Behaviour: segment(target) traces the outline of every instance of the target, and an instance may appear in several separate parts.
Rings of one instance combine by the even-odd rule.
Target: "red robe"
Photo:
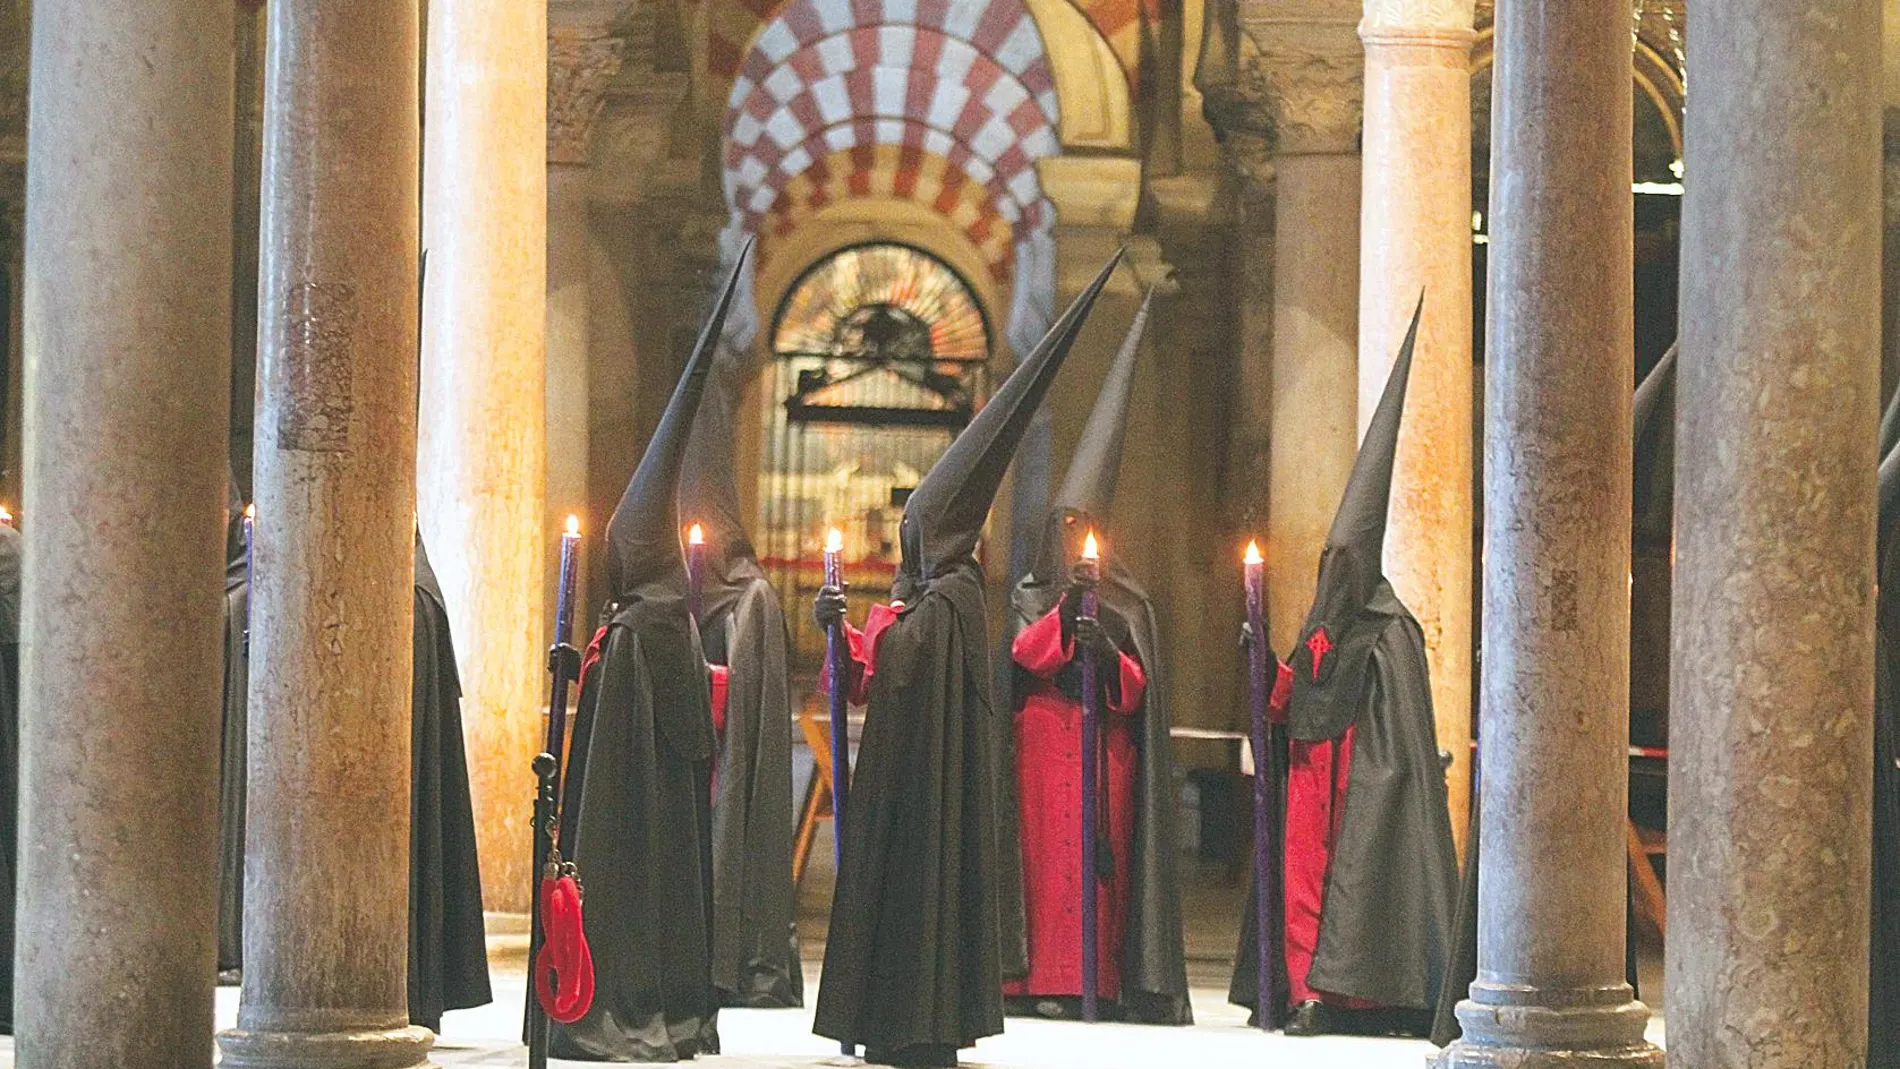
[[[1372,1008],[1374,1004],[1313,989],[1307,982],[1316,951],[1328,869],[1349,779],[1355,727],[1349,727],[1339,739],[1319,742],[1290,741],[1284,821],[1283,860],[1285,927],[1284,949],[1293,1005],[1316,1000],[1348,1008]],[[1284,723],[1292,686],[1292,670],[1281,663],[1269,710],[1273,721]]]
[[[1069,699],[1056,685],[1056,676],[1075,659],[1073,643],[1064,641],[1059,607],[1020,632],[1013,645],[1013,660],[1034,679],[1016,718],[1016,753],[1029,970],[1026,978],[1005,982],[1007,995],[1075,997],[1082,993],[1081,702]],[[1108,841],[1114,856],[1114,880],[1098,882],[1098,997],[1119,998],[1121,949],[1126,919],[1133,831],[1133,796],[1137,759],[1131,727],[1141,708],[1147,680],[1138,660],[1124,651],[1119,658],[1119,673],[1104,672],[1107,711],[1104,797]]]

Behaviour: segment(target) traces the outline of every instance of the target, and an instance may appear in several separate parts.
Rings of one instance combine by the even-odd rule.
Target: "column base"
[[[1457,1004],[1456,1011],[1464,1036],[1433,1059],[1434,1069],[1574,1069],[1579,1066],[1660,1069],[1665,1063],[1664,1051],[1645,1041],[1644,1034],[1650,1014],[1626,983],[1583,989],[1545,989],[1479,982],[1472,985],[1469,998]]]
[[[343,1032],[280,1032],[234,1029],[221,1032],[217,1038],[222,1054],[222,1069],[435,1069],[428,1056],[435,1037],[429,1030],[416,1025],[392,1029]]]

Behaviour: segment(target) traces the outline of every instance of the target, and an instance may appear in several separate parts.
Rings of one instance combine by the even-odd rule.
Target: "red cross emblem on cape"
[[[1334,646],[1324,625],[1320,625],[1313,630],[1305,641],[1306,648],[1311,656],[1311,669],[1312,681],[1316,683],[1320,680],[1322,664],[1325,656]]]

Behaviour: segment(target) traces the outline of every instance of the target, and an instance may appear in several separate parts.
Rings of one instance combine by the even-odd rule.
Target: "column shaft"
[[[219,1037],[228,1069],[392,1068],[426,1064],[429,1032],[408,1026],[406,999],[417,325],[418,13],[414,0],[327,0],[269,4],[261,238],[259,395],[254,474],[257,509],[252,607],[244,969],[238,1028]]]
[[[524,912],[530,895],[529,822],[533,783],[529,762],[542,745],[540,710],[545,706],[543,652],[548,642],[543,575],[546,552],[557,530],[546,522],[548,384],[545,343],[547,291],[547,5],[506,0],[434,0],[429,25],[424,218],[424,243],[429,255],[424,311],[422,401],[418,464],[421,524],[446,603],[457,652],[484,892],[490,908]]]
[[[1618,0],[1572,0],[1564,5],[1508,0],[1497,11],[1486,416],[1482,807],[1478,979],[1457,1012],[1466,1037],[1442,1057],[1448,1066],[1567,1066],[1582,1056],[1609,1065],[1661,1065],[1661,1053],[1642,1040],[1648,1014],[1625,981],[1627,749],[1633,292],[1629,9]]]
[[[1880,345],[1880,4],[1875,0],[1735,0],[1692,9],[1690,79],[1696,97],[1688,118],[1676,497],[1677,551],[1672,640],[1671,881],[1667,982],[1671,1060],[1700,1069],[1832,1069],[1865,1064],[1866,1042],[1876,428]]]
[[[1454,834],[1463,839],[1469,806],[1472,635],[1473,473],[1470,199],[1470,5],[1369,0],[1361,33],[1366,49],[1358,343],[1359,421],[1361,430],[1377,403],[1422,291],[1425,302],[1394,478],[1384,570],[1425,633],[1440,748],[1453,756],[1449,793]]]
[[[222,522],[228,420],[232,58],[233,9],[227,0],[40,0],[33,13],[25,304],[26,343],[25,548],[20,744],[19,920],[14,973],[17,1064],[52,1069],[100,1066],[209,1067],[213,1021]]]
[[[1278,159],[1273,305],[1271,452],[1269,458],[1269,554],[1270,632],[1280,650],[1302,635],[1304,618],[1312,603],[1321,552],[1355,458],[1357,442],[1357,351],[1360,158],[1354,153],[1281,155]]]

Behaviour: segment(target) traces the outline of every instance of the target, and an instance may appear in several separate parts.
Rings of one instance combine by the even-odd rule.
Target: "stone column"
[[[545,494],[548,378],[545,358],[547,226],[547,34],[545,5],[507,0],[431,0],[427,54],[423,241],[428,254],[423,331],[422,413],[417,460],[419,513],[432,566],[441,584],[456,648],[484,895],[489,909],[526,913],[530,897],[529,819],[534,783],[529,761],[542,747],[547,630],[545,560],[560,527],[548,519]]]
[[[1471,314],[1470,46],[1473,39],[1471,0],[1366,0],[1360,34],[1366,48],[1358,338],[1359,414],[1361,429],[1375,408],[1421,292],[1426,298],[1395,471],[1384,570],[1425,633],[1440,748],[1451,754],[1450,803],[1455,836],[1464,837],[1469,803],[1472,641],[1473,469]]]
[[[1276,134],[1276,186],[1271,367],[1271,450],[1269,455],[1268,574],[1271,635],[1282,650],[1298,639],[1315,590],[1319,559],[1357,452],[1359,271],[1361,163],[1358,148],[1362,114],[1363,52],[1355,31],[1359,3],[1332,0],[1302,19],[1249,19],[1249,27],[1260,47]]]
[[[1485,543],[1481,857],[1477,980],[1456,1012],[1465,1034],[1438,1061],[1447,1067],[1657,1066],[1663,1054],[1643,1041],[1648,1012],[1625,981],[1625,852],[1633,312],[1629,7],[1621,0],[1573,0],[1561,5],[1505,0],[1496,21],[1485,458]]]
[[[418,11],[414,0],[295,0],[269,4],[261,241],[259,395],[254,477],[258,513],[252,610],[243,990],[236,1029],[220,1035],[226,1069],[394,1069],[427,1064],[430,1032],[409,1025],[406,1003],[418,262]]]
[[[547,210],[547,506],[550,531],[570,513],[585,513],[588,500],[591,296],[589,282],[592,254],[589,224],[591,174],[589,149],[606,90],[621,67],[624,40],[611,33],[612,8],[620,6],[568,2],[550,6],[548,43]],[[543,566],[558,567],[558,545],[550,540]],[[590,516],[592,534],[601,534],[607,516]],[[548,587],[545,611],[553,613],[553,585]],[[583,611],[583,627],[592,618]]]
[[[98,1066],[209,1067],[213,1024],[223,495],[228,431],[232,5],[226,0],[40,0],[34,17],[26,265],[26,510],[21,667],[19,890],[14,999],[18,1065],[62,1069]]]
[[[1672,641],[1671,865],[1667,995],[1670,1060],[1699,1069],[1842,1069],[1866,1064],[1867,980],[1876,423],[1880,338],[1879,0],[1733,0],[1693,9],[1683,266],[1683,334],[1678,403],[1676,510],[1677,552]],[[1763,86],[1826,86],[1826,92],[1763,92]]]

